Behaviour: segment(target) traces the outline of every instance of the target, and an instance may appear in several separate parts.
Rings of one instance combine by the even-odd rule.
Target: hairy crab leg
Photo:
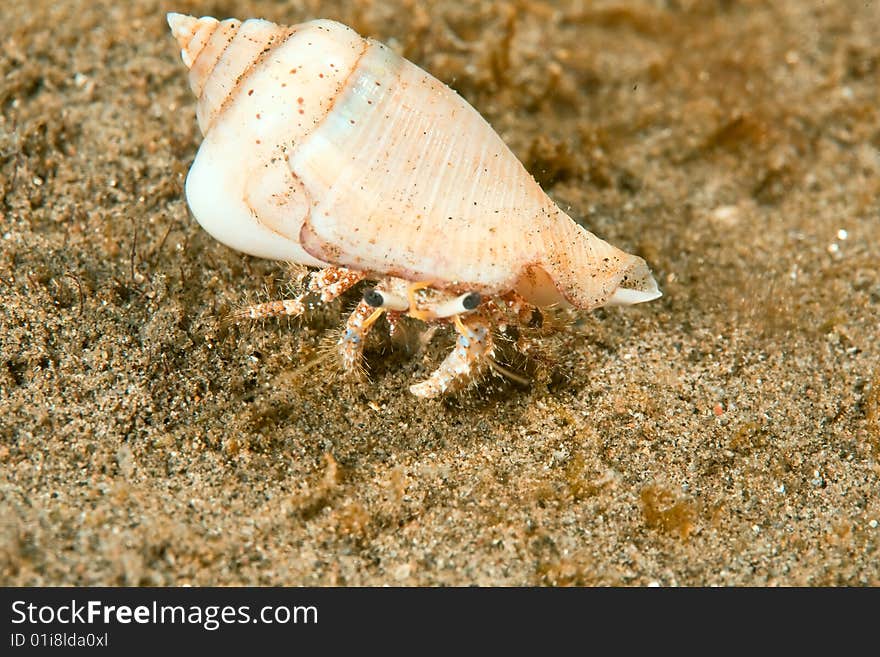
[[[384,313],[386,309],[375,307],[362,300],[348,318],[344,333],[337,343],[342,363],[343,370],[347,373],[362,373],[362,355],[367,334],[374,323]]]
[[[464,317],[457,315],[453,319],[458,335],[456,345],[453,350],[433,373],[426,380],[410,386],[410,391],[418,397],[427,398],[437,397],[447,391],[455,389],[469,382],[484,372],[490,364],[494,348],[491,323],[482,313],[477,312]]]
[[[287,299],[277,300],[256,304],[246,307],[235,313],[234,318],[240,320],[259,320],[275,317],[296,317],[304,313],[312,305],[305,302],[310,295],[318,295],[321,303],[329,303],[365,278],[364,274],[359,272],[337,267],[328,267],[312,273],[307,290],[293,299]]]

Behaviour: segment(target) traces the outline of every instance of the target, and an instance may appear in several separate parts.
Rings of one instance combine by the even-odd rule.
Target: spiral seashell
[[[228,246],[254,255],[316,266],[338,265],[364,272],[371,277],[395,276],[458,292],[473,289],[487,296],[515,289],[540,306],[564,300],[584,310],[613,301],[633,304],[660,296],[643,260],[623,252],[582,229],[552,202],[485,120],[452,89],[378,42],[363,38],[341,23],[321,19],[286,28],[263,20],[223,20],[170,14],[168,20],[189,71],[190,86],[198,99],[197,119],[205,138],[188,177],[185,191],[194,216],[213,235]]]

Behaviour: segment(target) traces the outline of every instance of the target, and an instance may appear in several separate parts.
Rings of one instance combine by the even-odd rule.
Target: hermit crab
[[[619,250],[579,226],[550,199],[482,116],[452,89],[377,41],[366,39],[341,23],[319,19],[288,27],[261,20],[222,20],[171,13],[167,18],[197,99],[197,119],[204,138],[186,180],[186,198],[196,220],[220,242],[251,255],[315,267],[305,292],[299,297],[253,305],[242,314],[252,318],[301,315],[313,302],[328,303],[362,281],[370,281],[336,345],[344,371],[358,371],[367,333],[383,314],[392,330],[404,315],[427,323],[451,325],[458,335],[454,349],[427,379],[409,388],[418,397],[435,397],[467,384],[496,364],[493,324],[531,316],[554,304],[587,310],[606,305],[626,305],[653,300],[661,294],[644,260]]]

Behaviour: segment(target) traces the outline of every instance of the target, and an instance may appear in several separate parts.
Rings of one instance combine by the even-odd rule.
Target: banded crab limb
[[[397,330],[400,316],[409,309],[409,302],[389,289],[386,281],[381,281],[376,286],[365,290],[361,301],[347,320],[345,329],[337,344],[343,370],[347,373],[354,373],[359,375],[363,373],[362,358],[367,334],[378,318],[385,314],[392,331]]]
[[[234,318],[238,320],[260,320],[275,317],[296,317],[302,314],[316,303],[325,304],[331,302],[365,278],[364,274],[359,272],[337,267],[327,267],[313,273],[310,278],[307,290],[293,299],[281,299],[252,305],[244,308],[235,313]],[[307,303],[308,298],[314,295],[318,297],[318,302]]]
[[[434,398],[448,391],[455,390],[472,381],[492,365],[492,356],[494,349],[491,324],[486,316],[478,311],[463,318],[459,315],[454,316],[454,324],[458,335],[456,345],[453,350],[433,373],[424,381],[410,386],[410,393],[423,398]]]
[[[373,325],[386,310],[381,307],[375,307],[366,300],[362,300],[351,314],[347,320],[344,333],[337,343],[342,367],[345,373],[350,374],[363,375],[363,352],[367,334]],[[368,297],[369,291],[363,296]]]

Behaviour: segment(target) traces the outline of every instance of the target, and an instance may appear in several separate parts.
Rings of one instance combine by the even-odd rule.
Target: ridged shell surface
[[[429,283],[437,289],[495,294],[515,289],[540,306],[565,301],[581,308],[593,308],[614,299],[630,303],[660,296],[644,260],[617,249],[580,227],[555,205],[480,114],[446,85],[374,40],[364,39],[346,26],[322,19],[287,28],[263,21],[197,19],[174,14],[168,18],[190,71],[190,84],[198,99],[198,120],[205,137],[187,180],[187,199],[197,220],[222,243],[254,255],[316,266],[336,265],[368,273],[372,277],[394,276]]]

